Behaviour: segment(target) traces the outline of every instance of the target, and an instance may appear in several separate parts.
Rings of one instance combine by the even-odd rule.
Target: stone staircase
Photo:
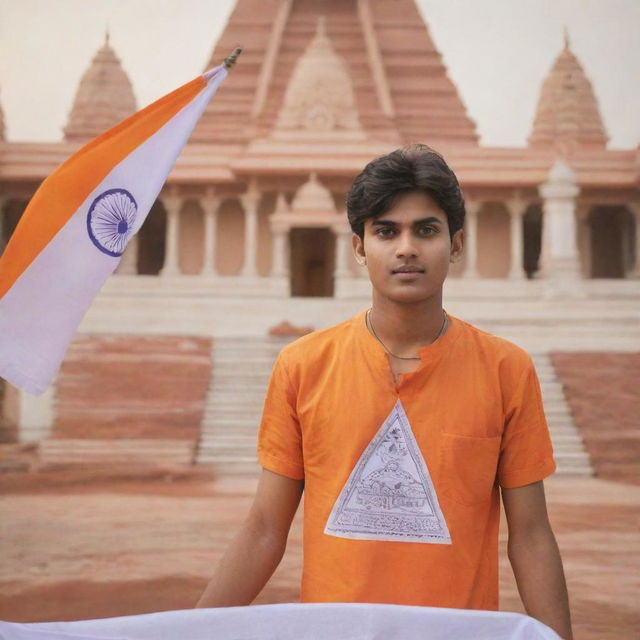
[[[589,476],[594,474],[588,453],[586,452],[582,438],[575,424],[565,397],[562,385],[558,380],[549,355],[545,353],[537,353],[532,355],[541,386],[545,410],[554,448],[554,454],[557,465],[557,473],[564,475],[574,475]]]
[[[213,466],[218,475],[240,474],[257,474],[259,470],[256,451],[257,435],[265,394],[272,367],[278,353],[289,340],[280,338],[252,338],[220,338],[215,340],[212,358],[212,373],[207,394],[200,440],[196,456],[197,464]]]
[[[213,351],[213,371],[207,395],[200,442],[196,459],[198,464],[212,465],[218,475],[243,474],[257,474],[259,470],[256,454],[257,429],[259,424],[265,392],[273,363],[278,353],[289,340],[252,338],[218,338]],[[546,412],[551,432],[559,475],[593,475],[591,464],[566,402],[562,386],[558,381],[548,354],[539,353],[532,356],[540,379]]]

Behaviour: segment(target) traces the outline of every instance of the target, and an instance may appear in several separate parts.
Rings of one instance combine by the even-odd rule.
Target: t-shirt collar
[[[420,368],[430,363],[434,364],[448,350],[458,337],[460,329],[460,321],[452,315],[448,314],[448,327],[444,334],[434,342],[419,349],[418,355],[419,355],[422,363]],[[367,309],[359,314],[354,318],[357,332],[361,340],[362,347],[367,355],[375,361],[381,367],[385,369],[389,369],[389,362],[386,351],[379,341],[373,336],[366,325],[366,319]]]

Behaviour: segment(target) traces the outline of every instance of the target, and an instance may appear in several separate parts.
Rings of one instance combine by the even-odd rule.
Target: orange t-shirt
[[[402,375],[395,385],[385,350],[366,329],[364,312],[338,326],[305,336],[284,348],[277,359],[268,388],[259,435],[259,461],[264,468],[287,477],[304,480],[304,561],[301,595],[302,602],[366,602],[481,609],[498,609],[498,567],[499,487],[512,488],[539,481],[556,470],[538,382],[531,358],[520,348],[450,316],[450,327],[439,340],[420,350],[421,366],[414,372]]]

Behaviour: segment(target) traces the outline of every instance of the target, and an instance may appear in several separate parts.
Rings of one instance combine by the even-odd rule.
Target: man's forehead
[[[403,225],[401,224],[416,225],[430,223],[446,223],[446,216],[442,215],[432,214],[424,215],[424,212],[414,216],[407,213],[409,212],[396,215],[388,216],[384,214],[376,218],[371,219],[369,223],[373,226],[394,225]]]
[[[421,192],[412,192],[398,196],[387,210],[371,220],[376,221],[418,222],[428,218],[435,218],[443,221],[447,221],[446,214],[432,197],[425,193]]]

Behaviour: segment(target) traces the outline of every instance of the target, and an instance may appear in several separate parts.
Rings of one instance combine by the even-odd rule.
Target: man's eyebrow
[[[434,216],[430,216],[425,218],[419,219],[413,222],[413,226],[416,226],[424,224],[431,224],[435,223],[439,224],[443,224],[443,221],[439,218]],[[399,224],[397,222],[390,220],[378,219],[372,220],[372,226],[396,226]]]

